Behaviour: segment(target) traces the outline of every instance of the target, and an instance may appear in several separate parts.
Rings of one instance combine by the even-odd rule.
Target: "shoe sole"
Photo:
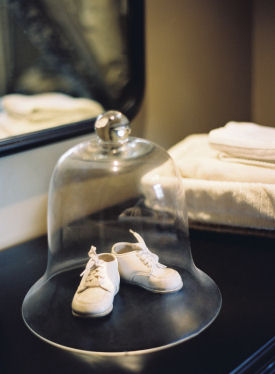
[[[113,308],[113,303],[108,309],[103,312],[99,313],[86,313],[76,312],[76,311],[72,309],[72,315],[76,317],[85,318],[93,318],[102,317],[107,315],[112,312]],[[119,289],[119,286],[118,286],[114,294],[114,296],[118,293]]]
[[[148,291],[155,293],[160,293],[165,294],[170,293],[174,293],[178,291],[183,287],[183,282],[181,285],[174,289],[170,290],[163,290],[153,289],[149,287],[147,287],[139,283],[132,281],[128,281],[130,280],[123,279],[126,283],[143,288]]]
[[[72,314],[74,317],[87,318],[93,318],[102,317],[108,315],[113,309],[113,305],[111,305],[109,309],[105,310],[104,312],[96,313],[85,313],[77,312],[74,310],[72,310]]]

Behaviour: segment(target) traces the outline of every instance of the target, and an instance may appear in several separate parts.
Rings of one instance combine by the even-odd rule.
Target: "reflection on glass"
[[[1,98],[0,113],[0,139],[24,133],[37,131],[47,128],[80,121],[95,117],[106,108],[120,108],[121,98],[129,83],[129,71],[127,29],[128,2],[124,0],[117,1],[105,0],[1,0],[0,7],[0,93]]]

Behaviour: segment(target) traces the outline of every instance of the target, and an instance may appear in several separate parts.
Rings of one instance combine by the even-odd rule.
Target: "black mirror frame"
[[[145,77],[144,66],[145,62],[144,33],[144,0],[128,0],[129,6],[129,36],[130,65],[132,73],[130,81],[127,91],[127,102],[131,104],[126,104],[125,108],[116,108],[105,108],[108,109],[115,109],[123,111],[126,116],[131,120],[137,112],[140,106],[143,96],[145,81]],[[0,157],[31,149],[53,143],[94,132],[94,126],[95,118],[64,125],[35,132],[20,135],[0,140]]]

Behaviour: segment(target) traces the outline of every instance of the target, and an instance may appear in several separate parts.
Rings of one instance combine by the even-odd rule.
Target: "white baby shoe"
[[[119,290],[120,278],[118,270],[118,263],[116,258],[113,254],[107,253],[96,254],[96,247],[92,246],[88,254],[90,258],[85,269],[81,274],[82,278],[78,288],[72,300],[72,315],[80,317],[100,317],[109,314],[113,308],[113,301],[114,297]]]
[[[112,252],[116,257],[118,261],[120,277],[133,284],[138,285],[152,292],[163,293],[175,292],[181,289],[183,285],[181,277],[177,271],[162,264],[158,262],[159,259],[157,255],[151,252],[147,247],[142,237],[137,233],[131,230],[129,230],[137,239],[138,243],[134,243],[120,242],[113,245]]]

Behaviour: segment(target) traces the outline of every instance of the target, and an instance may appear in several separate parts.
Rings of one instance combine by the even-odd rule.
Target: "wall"
[[[270,126],[275,126],[275,21],[275,2],[271,0],[228,0],[224,1],[214,0],[170,0],[148,0],[146,4],[146,58],[147,80],[145,100],[140,115],[144,128],[144,136],[168,148],[191,133],[207,132],[215,127],[222,126],[229,120],[250,121]]]
[[[87,137],[81,137],[31,150],[0,158],[0,243],[0,249],[22,242],[34,237],[44,234],[46,231],[47,199],[47,195],[50,178],[56,162],[63,152]]]
[[[268,125],[275,126],[275,1],[271,0],[254,0],[253,19],[253,32],[252,85],[252,119],[257,123]]]
[[[189,0],[148,0],[146,4],[146,59],[147,81],[144,112],[146,120],[145,131],[145,136],[157,142],[167,148],[191,133],[207,132],[212,128],[223,125],[229,120],[250,120],[251,58],[251,1]]]

